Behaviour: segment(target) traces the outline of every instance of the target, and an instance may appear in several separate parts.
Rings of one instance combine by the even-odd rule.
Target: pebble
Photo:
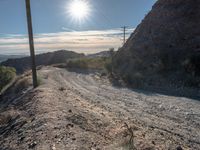
[[[179,150],[183,150],[184,149],[180,146],[179,146],[175,149]]]
[[[37,144],[37,142],[35,140],[33,143],[29,144],[29,148],[34,148]]]

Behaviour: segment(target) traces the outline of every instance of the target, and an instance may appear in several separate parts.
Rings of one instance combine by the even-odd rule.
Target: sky
[[[123,41],[122,40],[123,36],[121,26],[128,26],[127,35],[128,38],[137,26],[151,9],[156,0],[31,0],[31,6],[33,27],[35,47],[36,54],[48,51],[52,51],[61,49],[72,50],[81,53],[94,53],[112,48],[117,49],[122,46]],[[27,34],[27,28],[25,4],[25,0],[0,0],[0,54],[29,54],[29,48]],[[84,17],[81,21],[68,12],[73,1],[84,1],[87,5],[89,9],[88,15]]]

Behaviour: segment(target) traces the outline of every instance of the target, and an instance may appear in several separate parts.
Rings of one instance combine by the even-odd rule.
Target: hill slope
[[[79,58],[84,56],[84,54],[80,54],[70,51],[63,50],[59,50],[59,51],[52,52],[36,55],[36,64],[37,66],[44,65],[50,65],[58,63],[65,63],[67,59],[75,58]],[[30,59],[30,57],[26,57],[22,58],[14,59],[9,59],[6,61],[1,63],[1,65],[5,66],[14,67],[17,71],[17,73],[21,73],[25,71],[30,69],[31,64]]]
[[[0,53],[0,63],[7,60],[8,59],[21,58],[26,56],[24,55],[1,55]]]
[[[169,86],[169,85],[177,87],[185,86],[200,87],[200,39],[200,0],[158,0],[149,13],[127,41],[123,48],[119,50],[114,58],[114,72],[117,74],[128,83],[133,86],[139,87],[146,86]]]

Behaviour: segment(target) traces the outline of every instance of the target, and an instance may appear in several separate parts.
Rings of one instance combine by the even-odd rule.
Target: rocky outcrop
[[[172,84],[176,86],[192,86],[199,87],[200,79],[199,81],[200,71],[200,8],[200,0],[158,0],[139,26],[136,29],[124,46],[118,51],[113,60],[113,65],[114,73],[118,75],[128,83],[132,85],[139,86],[149,85],[160,86]]]

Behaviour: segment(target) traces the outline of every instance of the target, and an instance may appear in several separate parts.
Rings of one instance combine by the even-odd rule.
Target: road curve
[[[186,145],[190,149],[200,149],[200,102],[195,100],[182,97],[169,96],[141,91],[135,91],[130,89],[124,88],[115,87],[105,78],[101,78],[98,74],[85,72],[85,73],[70,72],[63,69],[51,68],[50,69],[46,68],[46,72],[48,72],[48,76],[60,86],[64,87],[68,87],[72,91],[81,97],[84,101],[88,103],[93,104],[97,107],[114,121],[128,122],[136,125],[142,130],[146,132],[145,138],[149,140],[154,141],[165,144],[170,148],[170,145],[176,144],[179,145]],[[42,72],[45,73],[45,68]]]
[[[160,94],[117,87],[113,86],[106,77],[102,77],[96,72],[89,72],[83,71],[75,72],[48,66],[50,67],[41,67],[38,73],[40,80],[40,86],[35,89],[28,88],[20,93],[16,94],[16,88],[25,83],[26,79],[31,80],[30,74],[22,76],[8,92],[5,96],[1,97],[0,104],[0,150],[20,150],[25,149],[48,150],[127,150],[127,146],[130,146],[130,137],[133,141],[133,145],[139,150],[173,150],[181,148],[185,150],[200,150],[200,101],[182,97],[169,96]],[[128,126],[128,130],[125,122]]]

